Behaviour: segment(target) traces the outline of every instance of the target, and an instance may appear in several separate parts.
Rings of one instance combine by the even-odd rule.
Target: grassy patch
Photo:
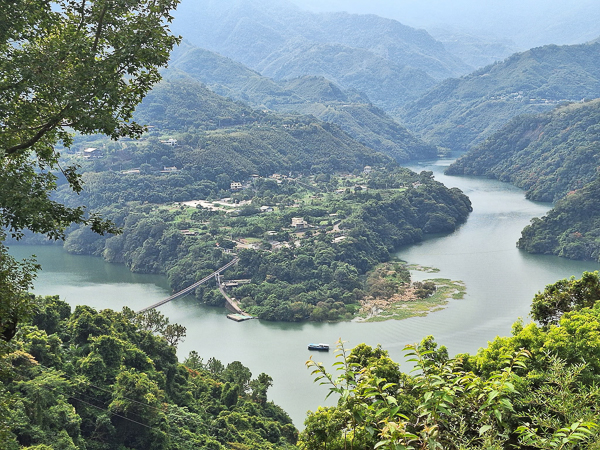
[[[422,317],[439,310],[443,309],[448,302],[450,298],[457,299],[462,299],[466,292],[466,287],[462,281],[455,281],[447,279],[437,278],[438,279],[425,280],[434,282],[437,288],[435,293],[431,296],[427,298],[408,301],[401,301],[391,304],[385,309],[379,312],[375,316],[367,317],[363,313],[358,321],[375,322],[390,320],[400,320],[412,317]]]
[[[438,273],[440,270],[437,268],[419,265],[417,264],[410,264],[405,266],[408,270],[417,271],[428,273]]]

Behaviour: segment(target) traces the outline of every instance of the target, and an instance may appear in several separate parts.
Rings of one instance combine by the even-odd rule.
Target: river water
[[[376,323],[297,324],[264,322],[255,320],[238,323],[226,319],[226,309],[201,306],[191,297],[181,298],[159,308],[171,321],[187,326],[187,338],[178,346],[181,359],[193,349],[206,359],[213,356],[226,364],[237,359],[249,367],[254,376],[266,371],[275,380],[268,396],[289,413],[297,426],[301,427],[307,411],[325,403],[326,388],[313,383],[305,362],[312,355],[305,347],[312,342],[324,342],[332,345],[341,337],[350,347],[363,342],[373,346],[380,344],[404,367],[402,350],[406,344],[417,342],[431,334],[452,353],[474,352],[496,336],[509,334],[513,322],[520,316],[527,322],[530,301],[534,294],[556,280],[574,275],[579,278],[583,271],[600,270],[598,263],[571,261],[552,256],[530,255],[515,248],[515,244],[523,227],[534,217],[543,215],[551,206],[526,200],[522,191],[507,184],[481,178],[444,176],[443,169],[452,161],[441,160],[410,168],[417,171],[432,170],[436,179],[450,187],[457,186],[471,198],[474,210],[467,222],[452,234],[430,238],[420,244],[400,249],[397,255],[406,261],[440,269],[438,274],[414,273],[414,278],[440,277],[464,281],[468,290],[462,300],[451,300],[447,308],[426,317]],[[56,246],[13,246],[10,253],[21,258],[35,253],[43,268],[35,284],[35,293],[42,295],[59,295],[72,305],[86,304],[99,308],[119,309],[126,305],[136,310],[170,295],[166,278],[162,276],[131,274],[124,266],[106,263],[99,258],[70,255]],[[330,367],[335,360],[335,352],[312,354],[314,358]]]

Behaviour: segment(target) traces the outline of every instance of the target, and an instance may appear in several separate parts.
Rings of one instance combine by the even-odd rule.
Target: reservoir
[[[508,335],[515,320],[520,317],[527,322],[530,302],[534,294],[555,281],[572,276],[580,277],[583,271],[600,270],[600,264],[565,260],[554,256],[530,255],[517,249],[515,245],[522,229],[532,218],[544,215],[551,205],[527,201],[522,191],[507,184],[482,178],[448,177],[442,174],[450,159],[411,167],[414,171],[433,170],[436,179],[451,187],[457,187],[470,197],[474,209],[465,224],[452,234],[431,238],[398,251],[398,257],[408,262],[441,269],[437,274],[413,273],[415,279],[438,277],[464,281],[467,295],[461,300],[451,300],[447,308],[424,317],[375,323],[273,323],[254,320],[238,323],[226,319],[226,309],[202,306],[191,297],[180,298],[159,308],[171,321],[187,327],[187,337],[177,350],[181,360],[194,349],[206,360],[213,356],[225,364],[237,360],[249,367],[255,377],[264,372],[272,376],[275,385],[269,390],[269,398],[284,408],[292,417],[297,427],[301,427],[307,410],[313,410],[324,403],[327,388],[314,383],[304,363],[311,355],[330,369],[337,353],[309,353],[306,344],[322,342],[333,346],[340,337],[349,348],[363,342],[373,346],[381,344],[401,366],[409,370],[403,359],[403,347],[431,334],[452,353],[474,352],[498,335]],[[35,253],[42,268],[35,283],[35,293],[41,295],[59,295],[72,305],[87,304],[97,308],[121,309],[124,305],[137,310],[171,295],[164,276],[131,274],[125,266],[106,263],[96,257],[69,255],[58,246],[12,246],[11,253],[20,259]]]

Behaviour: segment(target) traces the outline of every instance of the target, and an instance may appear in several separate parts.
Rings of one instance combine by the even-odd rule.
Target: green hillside
[[[401,162],[412,160],[436,158],[437,154],[436,147],[428,145],[416,137],[380,109],[372,105],[367,97],[355,91],[344,91],[339,86],[323,77],[304,76],[282,81],[276,81],[263,76],[241,64],[212,52],[183,43],[172,56],[171,68],[163,74],[168,79],[184,78],[188,76],[204,83],[216,93],[246,102],[257,108],[311,115],[321,120],[334,123],[355,139],[374,150],[379,151]]]
[[[560,107],[548,113],[532,116],[519,116],[489,138],[483,143],[460,158],[447,169],[447,173],[453,175],[481,175],[509,182],[525,190],[527,198],[539,201],[554,201],[564,196],[570,191],[578,189],[596,178],[600,164],[600,99],[584,103],[575,103]]]
[[[522,231],[522,235],[518,242],[518,247],[532,253],[552,254],[571,259],[600,261],[600,180],[596,179],[582,188],[559,200],[553,209],[541,219],[537,218]]]
[[[214,93],[197,81],[186,79],[179,79],[170,81],[164,81],[154,87],[141,104],[136,108],[135,119],[139,122],[145,124],[164,132],[185,132],[189,130],[212,130],[255,123],[267,119],[267,115],[262,112],[254,110],[241,102],[235,102],[220,96]]]
[[[177,342],[185,336],[185,327],[174,324],[155,310],[139,316],[126,307],[121,313],[106,309],[99,311],[80,304],[72,313],[69,304],[54,297],[36,298],[34,312],[29,323],[24,323],[11,345],[2,348],[1,408],[3,421],[0,447],[4,450],[34,449],[39,450],[63,449],[67,450],[159,449],[180,450],[199,449],[222,450],[234,448],[279,449],[294,448],[298,433],[287,414],[266,397],[273,378],[263,372],[254,378],[249,369],[236,360],[226,365],[218,360],[193,352],[180,364],[176,355]]]
[[[204,178],[212,179],[219,173],[246,177],[254,173],[267,175],[277,171],[294,171],[312,170],[325,171],[362,169],[364,165],[391,161],[382,154],[360,144],[334,125],[324,123],[309,117],[272,114],[254,110],[243,104],[226,99],[215,94],[199,83],[190,79],[161,82],[147,97],[136,111],[136,119],[155,127],[156,132],[175,134],[179,133],[182,145],[174,148],[174,164],[199,170]]]
[[[416,101],[404,106],[398,115],[402,122],[429,142],[461,152],[482,141],[518,114],[544,112],[565,101],[579,101],[584,98],[600,98],[600,43],[586,45],[562,46],[549,45],[516,54],[505,60],[458,79],[447,79]]]
[[[167,80],[185,74],[200,82],[204,83],[217,94],[246,102],[256,106],[262,106],[270,108],[282,99],[286,102],[303,102],[302,98],[296,96],[273,80],[260,74],[241,63],[208,50],[197,47],[185,41],[172,52],[169,70],[163,71],[163,75]]]
[[[362,171],[365,166],[393,163],[391,158],[359,143],[335,125],[319,121],[313,117],[272,113],[254,110],[244,104],[218,96],[196,81],[187,79],[160,82],[136,110],[135,119],[150,126],[147,136],[139,141],[124,140],[113,143],[102,137],[77,138],[73,148],[82,150],[88,147],[102,148],[103,157],[96,159],[85,159],[75,155],[71,156],[73,162],[81,165],[86,187],[80,197],[66,201],[83,202],[92,207],[132,201],[159,203],[205,198],[222,190],[229,190],[229,182],[246,180],[252,175],[268,176],[277,173],[319,174],[324,173]],[[169,139],[176,139],[176,145],[172,146],[165,143]],[[166,167],[174,168],[174,172],[164,173]]]

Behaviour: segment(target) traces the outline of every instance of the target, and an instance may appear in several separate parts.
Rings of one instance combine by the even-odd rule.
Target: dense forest
[[[330,81],[322,77],[310,76],[303,76],[287,80],[276,81],[261,75],[239,63],[210,51],[198,48],[184,41],[172,55],[172,61],[169,69],[164,71],[163,76],[167,79],[174,79],[189,76],[205,84],[214,92],[249,104],[256,108],[290,113],[294,112],[306,115],[311,115],[321,120],[337,124],[353,138],[375,150],[379,151],[400,161],[434,158],[437,154],[437,147],[429,145],[412,135],[406,128],[395,121],[382,110],[372,105],[368,97],[357,91],[343,90]]]
[[[506,59],[462,77],[445,80],[417,100],[406,105],[397,114],[402,123],[428,142],[462,153],[481,142],[519,114],[545,112],[565,101],[578,101],[600,97],[600,78],[596,69],[600,63],[600,43],[568,46],[549,45],[513,55]]]
[[[264,176],[277,172],[288,173],[289,171],[311,173],[361,170],[366,165],[392,162],[392,159],[359,143],[335,125],[322,122],[310,116],[271,114],[252,109],[246,105],[218,96],[195,80],[186,79],[163,82],[155,87],[136,111],[135,119],[150,126],[150,133],[141,141],[122,140],[115,143],[98,136],[76,138],[76,146],[81,149],[94,146],[102,149],[102,157],[87,160],[75,157],[71,159],[81,165],[84,173],[101,173],[111,179],[129,169],[138,169],[143,173],[158,175],[166,167],[176,167],[178,175],[188,175],[193,178],[183,186],[192,189],[193,182],[214,181],[220,176],[239,181],[255,174]],[[176,138],[176,145],[169,145],[166,138]]]
[[[600,261],[600,180],[596,179],[582,188],[569,194],[564,198],[558,201],[552,210],[545,216],[541,218],[536,218],[522,231],[522,235],[518,242],[518,247],[532,253],[552,254],[571,259]]]
[[[227,201],[216,201],[220,196],[195,207],[128,202],[121,204],[102,187],[101,193],[94,193],[97,183],[88,181],[89,200],[97,207],[106,202],[99,212],[122,228],[122,234],[108,238],[99,236],[82,227],[68,234],[64,247],[70,252],[102,256],[108,261],[125,263],[133,272],[166,273],[175,292],[196,282],[233,258],[228,249],[235,248],[241,261],[226,274],[230,279],[251,279],[253,283],[234,289],[233,294],[248,312],[263,319],[289,321],[350,319],[359,310],[365,287],[361,276],[378,264],[389,260],[393,251],[399,246],[420,241],[428,233],[450,232],[466,220],[471,208],[469,199],[457,189],[449,189],[433,179],[430,172],[414,173],[406,169],[378,169],[369,174],[338,176],[322,174],[315,177],[278,180],[272,178],[255,180],[245,189],[237,193],[229,192]],[[210,304],[223,305],[223,297],[213,285],[196,288],[197,299]],[[293,228],[293,218],[301,218],[302,229]]]
[[[1,353],[2,371],[0,446],[3,450],[34,449],[39,450],[190,449],[264,449],[291,448],[296,441],[297,431],[286,413],[267,399],[267,392],[272,383],[271,377],[263,373],[253,378],[249,369],[237,361],[225,365],[213,358],[204,359],[193,351],[182,365],[176,357],[176,344],[186,333],[155,310],[140,316],[127,309],[120,312],[108,310],[99,311],[80,305],[72,312],[70,306],[56,297],[37,297],[30,321],[22,326],[6,353]]]
[[[574,103],[559,107],[548,113],[537,115],[517,117],[477,147],[460,158],[447,169],[446,173],[452,175],[474,175],[485,176],[509,182],[525,190],[527,198],[538,201],[556,201],[572,191],[579,189],[597,177],[597,168],[600,164],[600,99],[583,103]]]

